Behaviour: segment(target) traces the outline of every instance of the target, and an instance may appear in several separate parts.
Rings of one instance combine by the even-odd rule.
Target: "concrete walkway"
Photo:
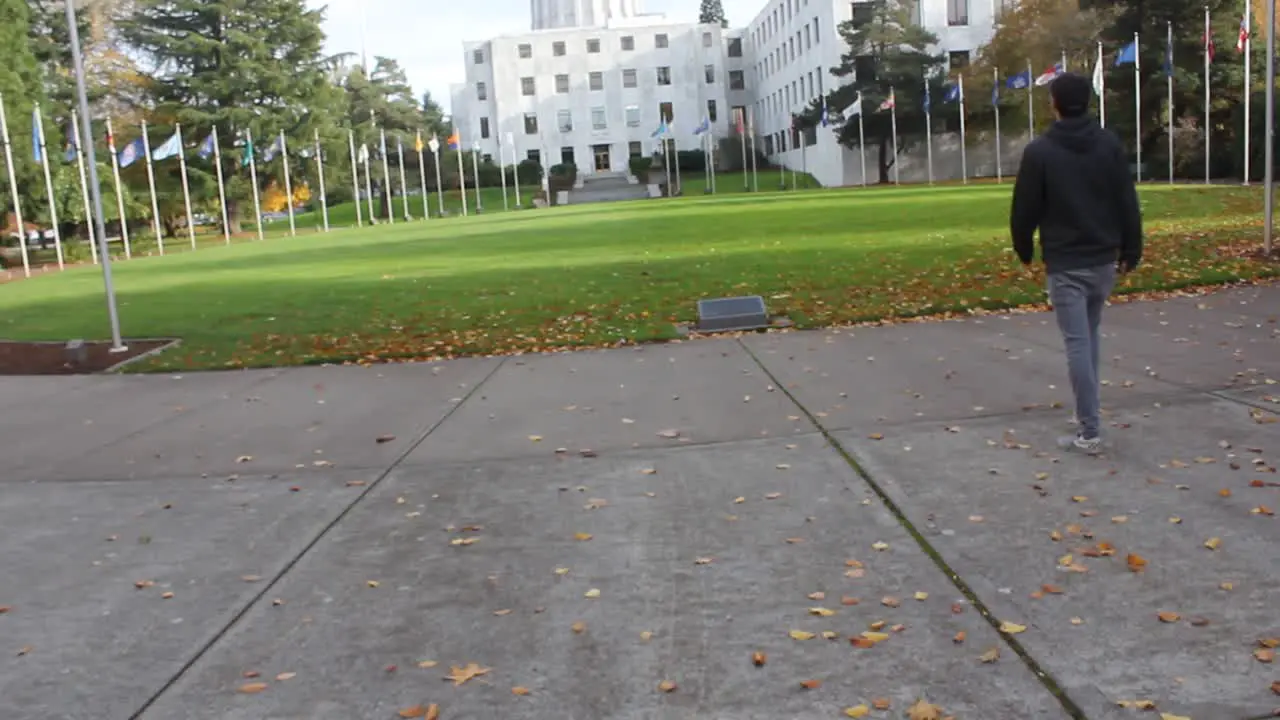
[[[1126,703],[1153,702],[1161,712],[1202,720],[1267,717],[1280,701],[1280,667],[1258,642],[1280,634],[1280,474],[1280,404],[1280,286],[1112,307],[1107,318],[1105,405],[1112,449],[1100,459],[1062,455],[1053,442],[1069,428],[1063,354],[1051,316],[1028,314],[886,328],[772,334],[595,352],[429,364],[137,377],[8,378],[0,382],[6,467],[0,495],[0,719],[374,720],[438,703],[441,718],[716,719],[836,718],[863,704],[872,718],[900,718],[922,697],[956,719],[1153,717]],[[443,676],[473,663],[489,671],[457,686]]]

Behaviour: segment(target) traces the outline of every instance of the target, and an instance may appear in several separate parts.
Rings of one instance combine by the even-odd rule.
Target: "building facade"
[[[846,48],[836,28],[852,18],[858,3],[845,0],[771,0],[745,28],[727,31],[715,25],[670,23],[661,15],[645,15],[639,0],[531,0],[533,31],[464,44],[467,81],[452,88],[453,119],[465,145],[506,164],[533,158],[545,165],[572,162],[581,175],[625,171],[630,157],[651,154],[660,144],[654,133],[665,124],[678,149],[699,148],[705,139],[694,131],[708,118],[713,138],[723,139],[739,132],[740,118],[749,118],[758,150],[776,164],[808,172],[827,187],[863,183],[858,151],[839,146],[832,132],[820,130],[792,143],[790,119],[833,88],[830,69],[839,65]],[[999,0],[920,0],[918,20],[937,36],[953,67],[964,66],[978,47],[991,38]]]

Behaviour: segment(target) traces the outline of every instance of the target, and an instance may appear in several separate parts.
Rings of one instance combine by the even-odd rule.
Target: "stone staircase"
[[[632,183],[627,173],[598,173],[582,177],[581,186],[568,192],[568,205],[605,202],[614,202],[648,198],[648,191],[646,185]]]

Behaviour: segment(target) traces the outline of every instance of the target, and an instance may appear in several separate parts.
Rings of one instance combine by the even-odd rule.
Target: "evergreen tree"
[[[876,163],[880,183],[888,182],[890,170],[897,159],[893,154],[891,112],[877,110],[893,91],[896,105],[898,153],[923,140],[925,125],[923,109],[925,81],[929,83],[934,112],[939,113],[945,91],[946,60],[944,55],[931,52],[939,39],[916,23],[918,0],[885,0],[876,3],[856,4],[854,18],[839,25],[838,31],[848,49],[842,56],[840,65],[831,71],[837,78],[852,78],[851,82],[828,93],[826,100],[830,112],[835,115],[852,105],[861,92],[866,144],[877,150]],[[840,143],[849,148],[858,148],[858,125],[856,120],[834,127]],[[798,124],[802,127],[811,126],[819,120],[821,100],[807,110]]]
[[[699,23],[706,24],[717,24],[724,28],[728,28],[729,26],[721,0],[701,0],[699,16]]]
[[[17,180],[17,185],[24,221],[28,223],[37,222],[44,212],[47,201],[42,171],[34,159],[32,148],[32,110],[35,103],[44,101],[43,74],[30,44],[27,0],[0,0],[0,48],[4,48],[3,59],[0,63],[0,93],[3,97]],[[7,170],[0,168],[0,182],[5,187],[0,194],[0,227],[5,226],[8,213],[13,212]],[[46,131],[50,130],[46,116]]]
[[[386,134],[389,165],[396,167],[392,184],[398,187],[398,169],[397,140],[406,144],[411,154],[413,141],[423,124],[423,116],[404,72],[393,58],[375,57],[372,72],[367,75],[362,67],[351,68],[343,85],[346,92],[346,108],[348,124],[354,130],[357,147],[363,144],[369,146],[372,167],[375,158],[381,166],[381,150],[382,132]],[[372,184],[374,191],[383,201],[378,215],[385,219],[391,211],[381,172],[373,172]],[[416,180],[417,163],[406,161],[406,176],[412,168]]]
[[[249,131],[257,153],[259,190],[283,174],[280,160],[264,164],[260,159],[282,130],[287,137],[291,156],[298,156],[301,149],[312,147],[317,128],[332,146],[345,145],[345,138],[338,138],[337,118],[342,95],[328,80],[334,59],[323,56],[322,10],[309,9],[304,0],[137,0],[131,17],[120,25],[126,41],[146,55],[151,67],[150,94],[156,110],[171,115],[183,125],[189,143],[203,139],[212,130],[218,131],[227,186],[229,223],[233,232],[239,231],[243,206],[251,193],[248,167],[241,167],[241,153],[231,149]]]

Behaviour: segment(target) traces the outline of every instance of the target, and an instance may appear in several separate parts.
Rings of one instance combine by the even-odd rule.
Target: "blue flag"
[[[145,150],[142,138],[137,138],[122,149],[119,154],[118,159],[119,166],[123,168],[127,167],[145,156]]]
[[[207,159],[213,156],[214,152],[215,135],[216,131],[211,131],[211,132],[198,148],[197,152],[200,158]]]
[[[283,144],[284,140],[282,135],[277,135],[275,141],[265,150],[261,153],[261,161],[264,163],[269,163],[284,149]]]
[[[71,162],[76,160],[78,154],[77,135],[77,129],[73,126],[69,126],[64,156],[64,162]]]
[[[651,138],[655,139],[669,134],[670,130],[666,120],[663,118],[660,123],[659,127],[651,134]]]
[[[39,120],[37,111],[33,108],[32,115],[32,136],[33,154],[35,162],[43,165],[42,142],[39,131]]]
[[[1128,44],[1120,51],[1115,60],[1115,66],[1119,66],[1127,64],[1135,64],[1137,61],[1137,49],[1136,40]]]
[[[822,97],[821,125],[824,127],[828,126],[830,122],[826,95]]]
[[[1024,71],[1009,77],[1006,82],[1006,86],[1010,89],[1027,89],[1031,84],[1032,80],[1030,71]]]
[[[1163,67],[1166,77],[1173,77],[1173,50],[1170,38],[1170,43],[1167,45]]]
[[[180,135],[175,132],[166,142],[152,151],[152,160],[159,161],[180,156],[183,150]]]
[[[704,117],[700,124],[694,129],[693,134],[696,135],[701,135],[710,131],[711,127],[709,117],[705,116]]]
[[[927,79],[925,83],[923,102],[923,110],[928,114],[931,110],[931,96]]]
[[[998,83],[993,85],[991,97],[991,104],[994,106],[998,106],[1000,100],[999,87]]]
[[[960,92],[958,84],[948,84],[945,89],[944,102],[950,103],[953,102],[957,102],[960,98]]]

